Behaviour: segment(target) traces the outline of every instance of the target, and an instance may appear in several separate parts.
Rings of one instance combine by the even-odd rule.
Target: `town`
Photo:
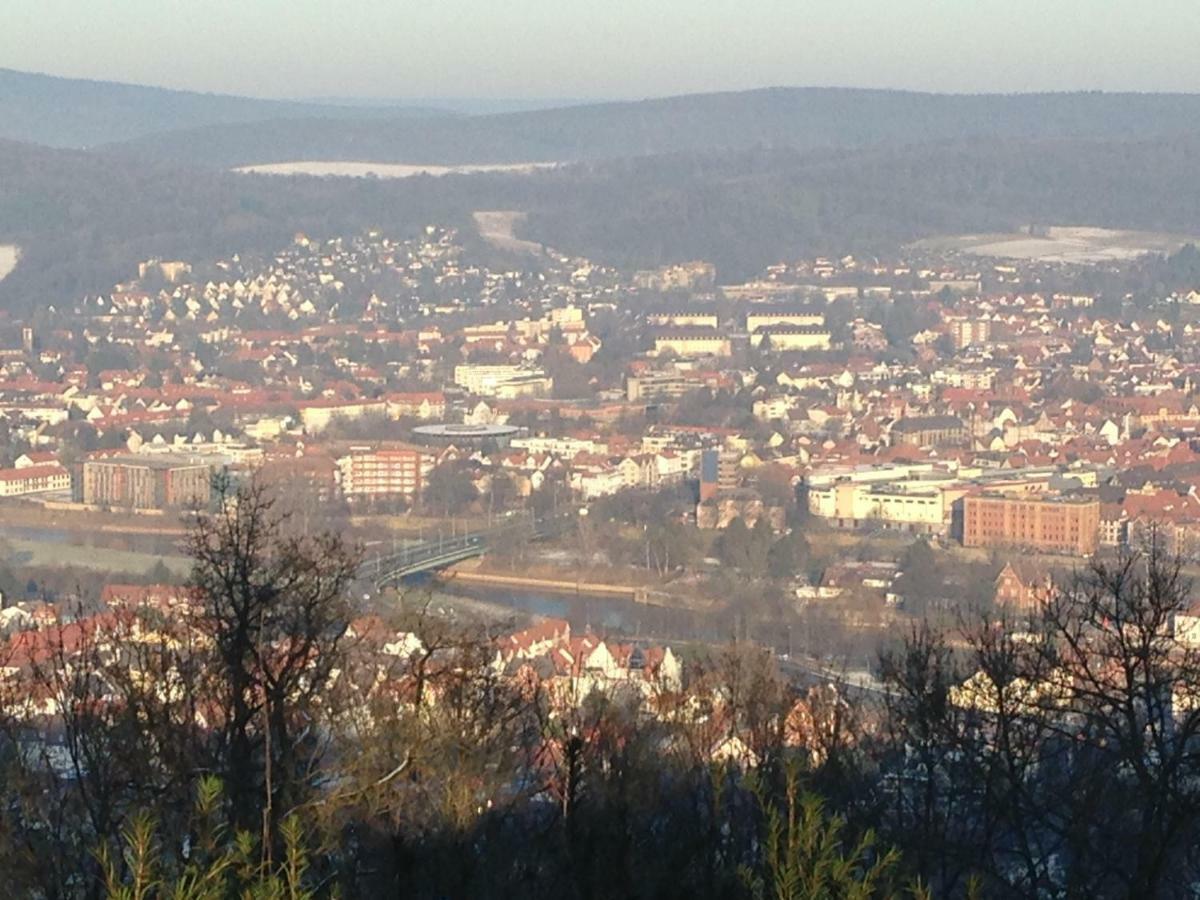
[[[69,767],[72,749],[59,740],[79,700],[51,676],[63,664],[96,680],[98,702],[132,703],[121,682],[175,684],[187,666],[143,655],[148,648],[218,647],[195,537],[251,497],[306,536],[330,529],[355,547],[332,581],[361,600],[345,628],[346,655],[320,677],[349,721],[364,715],[376,728],[379,705],[414,716],[456,715],[465,671],[522,699],[519,777],[550,777],[566,810],[579,722],[592,722],[598,698],[632,712],[660,747],[702,764],[755,769],[779,746],[820,768],[839,749],[878,739],[887,720],[851,719],[864,697],[893,695],[886,655],[919,623],[979,620],[1017,637],[1035,624],[1083,567],[1140,553],[1178,558],[1189,571],[1200,539],[1199,253],[1189,244],[1171,255],[1092,264],[1013,260],[912,249],[894,260],[844,258],[778,263],[748,282],[723,286],[703,260],[628,273],[548,250],[515,259],[433,224],[408,237],[371,232],[319,241],[300,235],[273,257],[146,261],[109,292],[23,319],[0,319],[0,575],[4,713],[40,735],[45,767]],[[736,691],[746,667],[792,686],[776,696],[774,740],[758,731]],[[983,666],[949,686],[949,702],[964,713],[994,714],[1003,702]],[[1200,646],[1190,597],[1167,624],[1183,653]],[[1189,720],[1195,705],[1177,692],[1172,715]]]
[[[0,32],[0,900],[1197,900],[1200,890],[1200,6],[1183,3],[554,3],[8,3]]]
[[[713,266],[701,262],[627,274],[549,252],[521,269],[494,270],[473,259],[454,231],[431,226],[407,241],[372,233],[315,243],[301,235],[274,258],[147,262],[109,293],[3,327],[9,339],[0,362],[0,416],[6,438],[0,491],[13,518],[37,512],[70,529],[73,515],[177,517],[208,502],[210,475],[225,470],[288,484],[289,499],[357,515],[494,516],[553,502],[611,509],[620,495],[671,494],[672,522],[693,532],[722,531],[736,518],[751,530],[762,517],[776,536],[818,525],[827,532],[919,534],[939,545],[1057,561],[1140,544],[1150,529],[1171,548],[1192,548],[1200,521],[1195,476],[1200,420],[1192,345],[1200,287],[1180,287],[1141,308],[1078,291],[1090,267],[953,257],[890,262],[822,259],[771,267],[749,284],[717,286]],[[664,582],[688,573],[695,553],[656,565]]]

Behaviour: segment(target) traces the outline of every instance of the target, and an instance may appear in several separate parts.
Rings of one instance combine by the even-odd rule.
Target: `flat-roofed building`
[[[809,486],[809,511],[838,528],[855,528],[867,525],[920,533],[939,534],[949,530],[953,503],[964,491],[953,483],[910,481],[871,483],[846,480],[818,487]]]
[[[955,350],[961,350],[969,346],[987,343],[991,337],[991,324],[989,320],[980,318],[964,318],[951,319],[948,324],[948,330]]]
[[[480,396],[507,398],[523,396],[541,396],[549,393],[553,385],[552,381],[543,370],[516,364],[459,364],[454,371],[454,382],[471,393]]]
[[[641,375],[629,375],[626,382],[626,395],[629,402],[654,401],[665,399],[675,399],[681,397],[698,386],[693,382],[688,380],[678,373],[649,373]]]
[[[1072,554],[1084,556],[1093,554],[1098,547],[1100,520],[1099,498],[1057,495],[1015,495],[992,493],[982,493],[963,497],[963,544],[967,547],[1013,547]]]
[[[339,419],[348,421],[373,416],[383,419],[388,415],[388,404],[383,400],[363,400],[351,401],[321,400],[307,402],[300,409],[300,418],[305,431],[310,434],[317,434],[329,427],[334,421]]]
[[[347,453],[337,459],[338,475],[342,494],[350,501],[396,498],[412,499],[421,493],[430,473],[436,464],[436,455],[430,450],[419,447],[389,446],[352,446]]]
[[[207,463],[182,455],[163,455],[154,457],[136,456],[110,457],[84,461],[82,469],[83,502],[90,505],[127,509],[160,510],[207,504],[210,497],[212,467]]]

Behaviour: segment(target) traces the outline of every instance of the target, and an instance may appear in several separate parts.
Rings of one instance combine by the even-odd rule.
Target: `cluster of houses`
[[[779,501],[758,491],[765,474],[805,491],[809,514],[838,529],[910,531],[975,547],[1079,556],[1154,539],[1189,554],[1200,535],[1200,356],[1190,294],[1124,314],[1107,313],[1068,271],[1018,260],[990,266],[973,257],[825,258],[775,265],[745,284],[720,285],[712,267],[699,261],[632,275],[553,252],[506,271],[475,262],[455,230],[430,226],[408,239],[370,233],[318,241],[301,236],[270,257],[145,263],[136,278],[49,316],[39,330],[0,323],[13,337],[0,354],[0,426],[10,438],[0,460],[0,498],[44,498],[98,508],[135,510],[194,500],[199,468],[260,468],[321,498],[416,503],[443,462],[459,460],[482,505],[501,476],[514,483],[519,503],[550,484],[563,485],[580,504],[632,489],[653,491],[689,480],[699,485],[694,523],[716,528],[764,514],[782,528]]]
[[[478,667],[471,677],[493,677],[509,685],[515,695],[543,705],[550,718],[570,719],[597,697],[636,712],[640,720],[661,723],[667,743],[687,741],[687,750],[711,761],[753,766],[757,761],[752,738],[736,713],[737,688],[713,670],[686,673],[683,660],[670,647],[641,640],[630,642],[573,630],[567,621],[546,617],[516,631],[493,635],[482,645],[439,640],[391,626],[374,614],[350,621],[341,646],[346,654],[327,689],[345,705],[337,714],[352,720],[371,715],[381,701],[416,710],[438,707],[458,683],[453,676],[466,674],[464,667]],[[119,702],[119,687],[104,685],[106,666],[116,665],[137,683],[139,660],[160,659],[154,648],[204,647],[203,606],[187,588],[168,584],[107,584],[96,609],[67,615],[49,603],[28,603],[8,607],[0,620],[0,698],[4,714],[21,718],[53,740],[69,698],[62,692],[70,682],[53,677],[55,670],[88,671],[92,702]],[[797,697],[781,716],[781,732],[787,745],[805,750],[817,763],[845,712],[845,702],[834,688],[823,685]],[[172,690],[170,677],[161,679],[163,691]],[[199,703],[197,715],[204,716],[205,704]]]

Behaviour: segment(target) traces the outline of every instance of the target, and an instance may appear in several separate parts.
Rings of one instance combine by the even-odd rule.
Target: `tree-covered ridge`
[[[139,156],[218,166],[311,159],[444,164],[461,163],[595,160],[660,154],[722,152],[760,147],[805,150],[840,147],[896,146],[962,138],[1141,140],[1195,133],[1200,119],[1200,95],[1073,93],[994,95],[954,95],[841,88],[779,88],[692,95],[494,115],[419,119],[339,118],[274,121],[255,128],[219,125],[151,134],[111,149]]]
[[[586,253],[609,264],[645,267],[696,258],[714,262],[723,281],[739,280],[779,260],[815,255],[884,252],[923,236],[969,232],[1006,231],[1033,224],[1077,224],[1194,233],[1200,230],[1196,185],[1200,170],[1200,138],[1132,141],[1048,140],[979,140],[951,141],[900,148],[808,153],[786,150],[649,158],[576,167],[558,176],[553,202],[533,205],[522,235],[534,241],[551,240],[562,251]]]
[[[269,100],[177,90],[104,81],[64,78],[0,68],[0,138],[33,142],[58,147],[91,147],[159,132],[208,126],[236,126],[273,119],[320,118],[327,121],[350,116],[357,120],[379,116],[413,116],[438,114],[438,111],[413,107],[351,108],[327,104]]]
[[[472,229],[471,212],[482,208],[528,211],[520,236],[607,264],[639,268],[698,258],[714,262],[723,281],[740,280],[779,260],[826,254],[884,252],[921,237],[1062,222],[1200,234],[1200,136],[1138,141],[955,141],[891,150],[834,151],[754,150],[730,153],[667,156],[588,164],[523,175],[499,173],[392,180],[241,175],[0,142],[0,168],[13,177],[0,179],[0,241],[22,245],[22,262],[0,285],[0,301],[10,308],[60,306],[129,278],[139,260],[155,257],[203,260],[235,253],[275,251],[299,231],[320,239],[376,227],[400,234],[432,222]]]

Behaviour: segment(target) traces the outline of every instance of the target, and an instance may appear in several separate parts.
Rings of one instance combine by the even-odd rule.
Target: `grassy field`
[[[10,561],[25,566],[45,567],[70,566],[105,572],[145,572],[161,561],[173,573],[183,576],[189,572],[192,562],[185,557],[156,554],[17,538],[5,538],[4,542],[11,551]]]

